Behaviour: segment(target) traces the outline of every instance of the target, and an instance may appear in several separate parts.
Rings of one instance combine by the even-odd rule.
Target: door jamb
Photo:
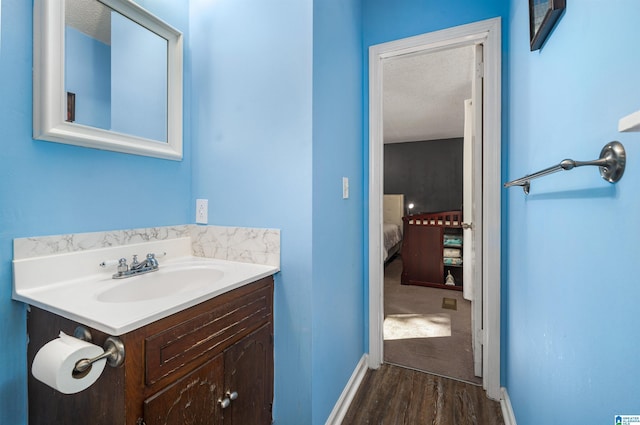
[[[500,400],[500,323],[501,187],[501,21],[498,17],[469,24],[371,46],[369,50],[369,248],[369,345],[368,366],[376,370],[383,362],[383,339],[382,326],[384,318],[383,299],[382,224],[383,182],[382,61],[387,58],[423,51],[436,51],[448,48],[482,43],[484,47],[484,67],[483,168],[482,271],[483,293],[483,386],[489,398]]]

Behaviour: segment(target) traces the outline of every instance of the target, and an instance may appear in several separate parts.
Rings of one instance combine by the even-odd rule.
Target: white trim
[[[347,412],[350,405],[353,400],[362,381],[367,371],[367,354],[364,354],[357,365],[334,407],[325,424],[328,425],[340,425],[342,422]]]
[[[33,105],[33,137],[40,140],[174,160],[181,160],[183,155],[182,129],[183,125],[183,34],[130,0],[101,0],[108,6],[167,40],[167,142],[163,142],[64,121],[64,111],[66,111],[66,95],[64,89],[64,52],[65,4],[63,0],[34,0],[34,8]]]
[[[380,316],[383,312],[383,263],[382,259],[383,193],[383,146],[382,139],[383,135],[382,116],[382,52],[380,46],[372,46],[369,50],[369,88],[370,92],[369,111],[369,129],[370,133],[369,152],[369,354],[368,358],[369,368],[378,369],[383,361],[383,330]]]
[[[485,71],[484,90],[484,108],[485,120],[483,140],[483,223],[482,246],[483,302],[483,323],[485,342],[483,349],[483,368],[484,374],[483,385],[489,397],[497,401],[500,397],[500,334],[501,290],[501,173],[501,127],[502,121],[501,98],[501,23],[499,18],[491,20],[485,44],[484,55]]]
[[[485,339],[483,347],[483,385],[489,397],[496,400],[500,399],[500,319],[501,189],[500,178],[501,172],[501,22],[500,17],[373,46],[369,47],[369,129],[370,133],[369,150],[369,367],[376,369],[383,363],[383,340],[382,333],[383,311],[383,266],[381,257],[383,173],[382,82],[382,62],[385,58],[423,51],[435,51],[453,47],[483,43],[485,50],[484,130],[483,165],[483,245],[482,270],[484,307]]]
[[[505,387],[502,387],[501,390],[502,395],[500,401],[501,408],[504,421],[504,425],[517,425],[515,417],[507,390]]]

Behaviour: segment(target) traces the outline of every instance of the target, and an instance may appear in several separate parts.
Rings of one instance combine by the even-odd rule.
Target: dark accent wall
[[[384,144],[384,194],[405,194],[405,208],[410,203],[414,203],[413,213],[430,212],[461,209],[463,200],[463,138]]]

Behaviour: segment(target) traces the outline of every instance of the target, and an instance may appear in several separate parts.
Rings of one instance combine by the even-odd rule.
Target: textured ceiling
[[[464,100],[471,98],[473,67],[473,45],[440,51],[403,56],[386,59],[383,65],[383,113],[384,143],[390,143],[443,139],[463,137],[464,129]]]
[[[65,0],[65,23],[83,33],[108,45],[111,45],[110,27],[111,29],[111,9],[96,0]]]

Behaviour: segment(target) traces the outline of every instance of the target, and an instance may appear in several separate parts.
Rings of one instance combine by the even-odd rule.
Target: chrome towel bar
[[[512,181],[505,183],[503,187],[521,186],[527,195],[530,189],[530,181],[536,178],[542,177],[563,170],[570,170],[577,167],[590,165],[599,167],[601,176],[610,183],[614,183],[620,180],[624,172],[626,161],[626,153],[622,144],[616,141],[612,141],[604,146],[598,159],[590,161],[577,161],[569,159],[565,159],[556,165]]]

